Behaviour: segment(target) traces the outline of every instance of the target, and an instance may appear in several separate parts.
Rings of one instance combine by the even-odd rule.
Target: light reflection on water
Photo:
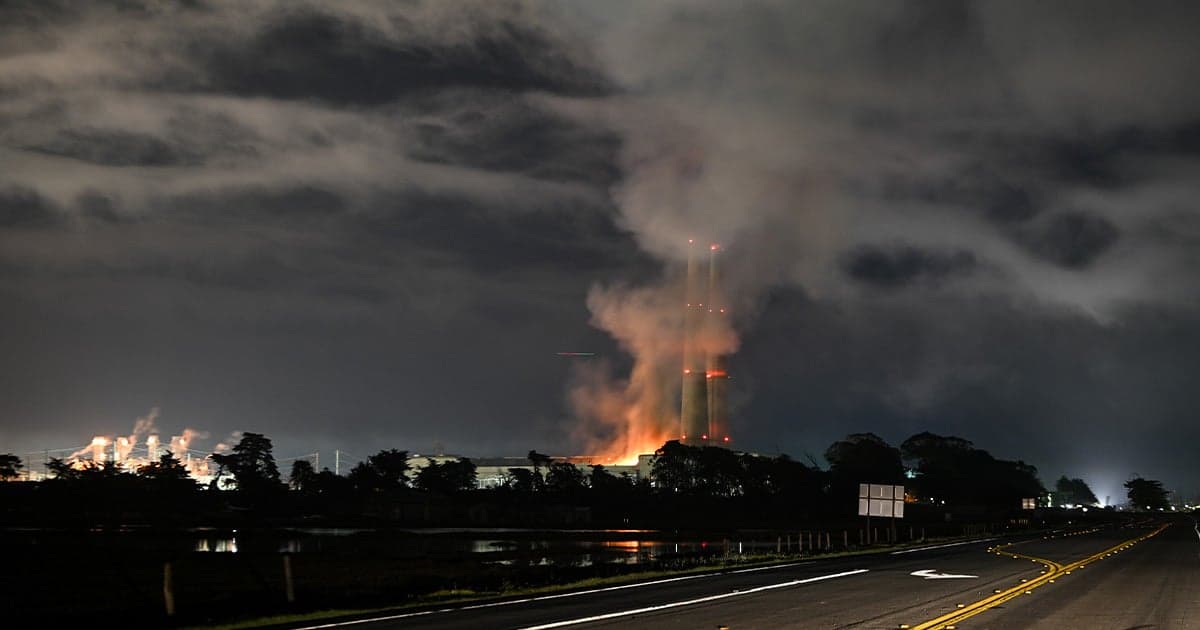
[[[236,536],[230,538],[206,539],[201,539],[197,540],[194,550],[198,552],[225,553],[237,553],[238,549]]]
[[[539,566],[584,567],[608,564],[639,565],[682,554],[740,552],[736,544],[724,550],[721,542],[662,540],[659,532],[619,532],[593,532],[596,536],[559,537],[552,534],[546,538],[521,536],[530,532],[512,532],[515,536],[507,537],[508,531],[454,532],[461,535],[416,535],[411,531],[331,529],[321,530],[277,530],[273,532],[243,532],[214,530],[194,531],[189,547],[193,552],[204,553],[300,554],[307,553],[381,553],[396,557],[461,558],[468,555],[483,563],[510,566]]]
[[[218,536],[209,531],[207,535],[195,539],[191,550],[201,553],[237,553],[248,548],[256,552],[295,554],[334,551],[345,545],[360,549],[378,549],[415,555],[478,555],[483,562],[502,565],[545,566],[591,566],[599,564],[640,564],[654,559],[664,553],[679,552],[681,544],[646,540],[524,539],[417,537],[391,537],[368,532],[353,540],[340,533],[333,535],[338,541],[325,534],[288,537],[255,537],[247,544],[240,544],[237,535]]]
[[[128,528],[106,528],[80,533],[35,529],[24,531],[0,529],[4,542],[17,546],[51,544],[64,549],[101,547],[114,550],[134,550],[144,553],[180,553],[262,555],[280,554],[371,555],[397,559],[427,559],[435,561],[469,561],[522,566],[586,566],[612,564],[642,564],[689,554],[739,553],[741,547],[736,542],[726,547],[720,542],[675,539],[669,532],[646,531],[589,530],[562,531],[502,529],[464,531],[460,530],[414,530],[329,528],[240,529],[205,527],[173,532]]]

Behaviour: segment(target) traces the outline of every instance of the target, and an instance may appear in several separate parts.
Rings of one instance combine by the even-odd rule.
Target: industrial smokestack
[[[723,446],[730,443],[727,390],[728,378],[726,356],[709,352],[706,365],[706,386],[708,402],[708,434],[710,443]],[[707,324],[711,331],[723,329],[727,315],[718,264],[719,245],[714,244],[710,248]]]
[[[686,304],[684,328],[683,367],[681,414],[681,442],[696,445],[705,443],[708,439],[709,419],[706,374],[707,367],[704,353],[698,337],[705,322],[706,309],[703,296],[707,293],[702,284],[703,280],[698,272],[693,240],[689,240],[686,289]]]

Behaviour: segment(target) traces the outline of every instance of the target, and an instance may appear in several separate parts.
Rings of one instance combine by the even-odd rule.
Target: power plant
[[[682,350],[683,361],[679,437],[681,443],[691,446],[731,446],[728,395],[727,343],[722,340],[729,334],[728,309],[720,266],[721,246],[710,244],[707,260],[696,255],[694,239],[689,241],[686,275],[684,324]],[[124,471],[133,472],[169,453],[182,463],[192,478],[205,482],[211,479],[210,451],[192,449],[193,438],[207,439],[207,433],[188,429],[164,442],[153,424],[158,412],[156,407],[145,418],[139,418],[130,435],[95,436],[89,444],[77,448],[51,449],[25,454],[25,479],[46,478],[51,458],[59,458],[77,469],[111,464]],[[611,452],[555,459],[581,465],[603,464],[606,469],[629,475],[633,479],[648,478],[655,449],[672,436],[666,414],[656,413],[646,422],[652,429],[621,443],[625,457],[615,458]],[[533,468],[525,457],[479,458],[478,471],[480,488],[499,485],[512,468]],[[414,471],[421,468],[427,460],[457,459],[440,455],[434,457],[415,455],[409,460]],[[311,458],[315,469],[319,466],[319,453],[278,460],[282,462]],[[592,357],[593,352],[558,352],[559,357]],[[340,451],[335,451],[335,474],[340,474]],[[215,445],[212,452],[222,452],[229,444]],[[41,472],[34,470],[36,456],[41,458]]]
[[[726,446],[730,443],[728,401],[727,395],[728,377],[726,357],[712,350],[711,337],[725,328],[726,308],[718,262],[720,246],[715,244],[709,247],[708,274],[701,273],[694,249],[694,241],[689,239],[686,286],[683,353],[683,370],[680,426],[680,439],[682,443],[695,446],[706,445]]]

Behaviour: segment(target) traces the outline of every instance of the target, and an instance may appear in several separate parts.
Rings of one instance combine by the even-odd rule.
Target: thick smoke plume
[[[622,226],[667,267],[680,265],[688,237],[720,242],[730,253],[725,265],[734,324],[745,332],[766,290],[780,286],[848,313],[901,313],[942,330],[944,316],[933,304],[969,304],[988,298],[1037,317],[1066,312],[1103,326],[1120,320],[1134,304],[1187,307],[1195,284],[1179,272],[1191,257],[1180,248],[1149,245],[1158,226],[1186,221],[1178,193],[1196,188],[1169,169],[1132,169],[1144,159],[1172,160],[1189,151],[1198,91],[1180,86],[1183,56],[1163,43],[1179,41],[1178,19],[1148,16],[1114,5],[1093,16],[1089,4],[1029,5],[1002,3],[892,4],[837,2],[659,3],[625,13],[606,4],[594,39],[605,70],[624,91],[590,111],[622,134],[621,181],[613,190]],[[664,282],[594,290],[589,302],[596,325],[611,333],[635,359],[629,380],[592,380],[572,395],[578,415],[621,426],[618,436],[641,436],[677,421],[669,394],[677,392],[676,330],[664,313],[680,301],[677,277]],[[900,400],[905,414],[935,408],[943,384],[967,373],[950,360],[929,359],[867,388],[882,400]],[[1121,82],[1090,71],[1100,67],[1120,70]],[[1119,33],[1123,39],[1115,48],[1106,33]]]

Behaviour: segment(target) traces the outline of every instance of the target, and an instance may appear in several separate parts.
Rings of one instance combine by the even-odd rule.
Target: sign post
[[[891,542],[895,542],[895,519],[904,517],[904,485],[872,484],[859,483],[859,500],[858,515],[866,517],[868,543],[872,542],[872,533],[870,525],[870,516],[885,517],[890,519]]]

